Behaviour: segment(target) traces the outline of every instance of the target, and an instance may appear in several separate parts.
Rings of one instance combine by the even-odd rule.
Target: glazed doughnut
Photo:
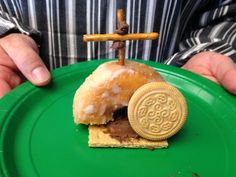
[[[106,63],[100,65],[91,75],[87,77],[83,84],[77,90],[74,96],[73,105],[73,110],[74,122],[77,124],[81,123],[84,124],[105,124],[109,121],[113,120],[113,112],[118,109],[127,106],[130,99],[134,92],[141,86],[147,83],[152,82],[164,81],[161,75],[148,66],[137,62],[126,60],[125,65],[119,65],[117,61],[106,62]]]

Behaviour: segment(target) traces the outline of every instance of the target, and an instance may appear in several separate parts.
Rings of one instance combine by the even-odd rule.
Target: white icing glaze
[[[99,116],[101,116],[105,113],[106,109],[106,105],[105,104],[101,106],[99,112]]]
[[[85,109],[85,111],[84,109],[85,114],[93,114],[94,112],[94,105],[88,105]]]
[[[112,92],[115,94],[117,94],[121,92],[121,88],[117,85],[113,85],[112,88]]]
[[[106,98],[110,96],[108,91],[104,91],[104,92],[101,96],[101,98]]]
[[[107,81],[112,80],[121,75],[125,73],[132,74],[136,73],[135,72],[134,70],[125,66],[118,65],[110,65],[106,63],[101,65],[95,70],[96,71],[85,80],[90,82],[87,83],[89,87],[97,87],[102,84],[103,84]]]
[[[119,69],[112,73],[112,74],[110,78],[110,80],[112,80],[124,73],[133,74],[135,73],[135,71],[129,68],[121,68]]]

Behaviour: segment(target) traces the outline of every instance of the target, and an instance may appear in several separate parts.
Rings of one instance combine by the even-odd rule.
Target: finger
[[[230,92],[234,94],[236,94],[236,79],[235,81],[236,75],[236,66],[230,58],[225,56],[219,55],[217,55],[217,54],[213,56],[213,60],[215,61],[215,67],[213,68],[213,72],[220,83],[223,87],[224,87]]]
[[[0,98],[1,98],[7,93],[10,91],[11,91],[11,86],[4,80],[0,79]]]
[[[21,77],[16,74],[13,70],[16,70],[16,66],[11,59],[7,54],[4,49],[0,46],[0,98],[1,98],[7,93],[21,83],[22,81]]]
[[[195,62],[194,60],[196,58],[192,58],[194,59],[192,60],[188,62],[184,65],[183,64],[182,69],[184,69],[198,74],[205,77],[206,78],[213,81],[214,82],[218,83],[219,84],[218,80],[215,78],[216,77],[212,75],[212,71],[211,73],[208,66],[208,64],[203,62],[201,63],[200,64]]]
[[[216,82],[223,86],[223,87],[231,93],[236,94],[236,82],[234,78],[236,77],[236,67],[234,63],[231,58],[228,57],[214,52],[206,52],[203,54],[207,57],[202,57],[202,55],[200,55],[198,56],[204,58],[206,62],[204,62],[202,61],[209,72],[213,79],[214,77],[216,81]]]
[[[23,82],[23,80],[20,76],[15,73],[12,73],[8,82],[12,89],[19,85]]]
[[[48,84],[50,81],[50,74],[46,67],[37,53],[28,43],[23,42],[19,40],[20,41],[14,41],[14,43],[10,42],[10,41],[6,43],[3,47],[8,54],[16,65],[17,67],[27,79],[33,83],[34,85],[41,86]],[[20,49],[16,53],[15,49]]]
[[[214,82],[218,84],[220,84],[216,77],[215,77],[209,69],[208,65],[207,63],[197,64],[193,62],[195,61],[191,61],[187,63],[180,68],[196,73]]]
[[[231,58],[228,57],[214,52],[202,52],[192,57],[182,68],[196,73],[201,75],[223,86],[225,89],[234,94],[236,94],[236,80],[235,82],[236,74],[236,67]]]
[[[1,74],[0,81],[0,98],[1,98],[10,91],[21,83],[21,78],[14,73],[10,74],[12,73],[5,73],[1,71],[0,72],[0,76]]]
[[[3,80],[8,83],[8,84],[11,88],[12,89],[19,85],[23,80],[23,78],[19,77],[21,76],[17,74],[13,71],[7,67],[3,66],[0,65],[0,79]],[[0,86],[1,88],[1,84]]]
[[[17,69],[16,65],[15,64],[6,52],[2,47],[0,44],[0,65],[3,66],[10,68],[16,71]]]

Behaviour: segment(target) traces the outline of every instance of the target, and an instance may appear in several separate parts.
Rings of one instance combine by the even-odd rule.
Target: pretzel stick
[[[117,13],[117,17],[118,25],[119,27],[119,22],[125,21],[124,20],[123,9],[118,9]]]
[[[113,41],[117,41],[134,40],[154,40],[158,38],[158,33],[152,32],[150,33],[142,33],[128,34],[124,35],[114,34],[98,34],[84,35],[83,38],[84,42],[95,41],[109,41],[107,40]]]
[[[125,48],[120,48],[122,49],[118,49],[118,62],[120,65],[124,65],[125,63],[124,56],[125,58]]]
[[[118,49],[118,62],[120,65],[124,65],[125,61],[124,59],[125,57],[125,41],[128,40],[154,40],[158,38],[158,33],[153,32],[149,33],[143,33],[127,34],[128,32],[128,25],[125,21],[123,11],[122,9],[118,9],[117,14],[117,21],[118,29],[116,30],[116,34],[93,34],[85,35],[83,36],[83,40],[84,42],[95,41],[114,41],[113,44],[114,49]]]
[[[120,49],[118,49],[118,62],[120,65],[124,65],[125,61],[125,47],[124,47]],[[123,11],[122,9],[118,9],[117,14],[117,22],[119,24],[117,24],[119,28],[121,25],[122,21],[124,21],[124,16]]]

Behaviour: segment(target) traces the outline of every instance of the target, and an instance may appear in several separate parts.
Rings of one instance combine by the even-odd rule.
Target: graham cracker
[[[113,138],[108,134],[103,132],[105,131],[106,132],[106,127],[103,126],[91,125],[89,127],[89,147],[107,147],[126,148],[146,148],[150,149],[165,148],[169,145],[168,144],[167,140],[157,141],[150,141],[146,139],[140,137],[139,139],[132,138],[131,137],[129,141],[123,141],[121,142],[116,139]]]

